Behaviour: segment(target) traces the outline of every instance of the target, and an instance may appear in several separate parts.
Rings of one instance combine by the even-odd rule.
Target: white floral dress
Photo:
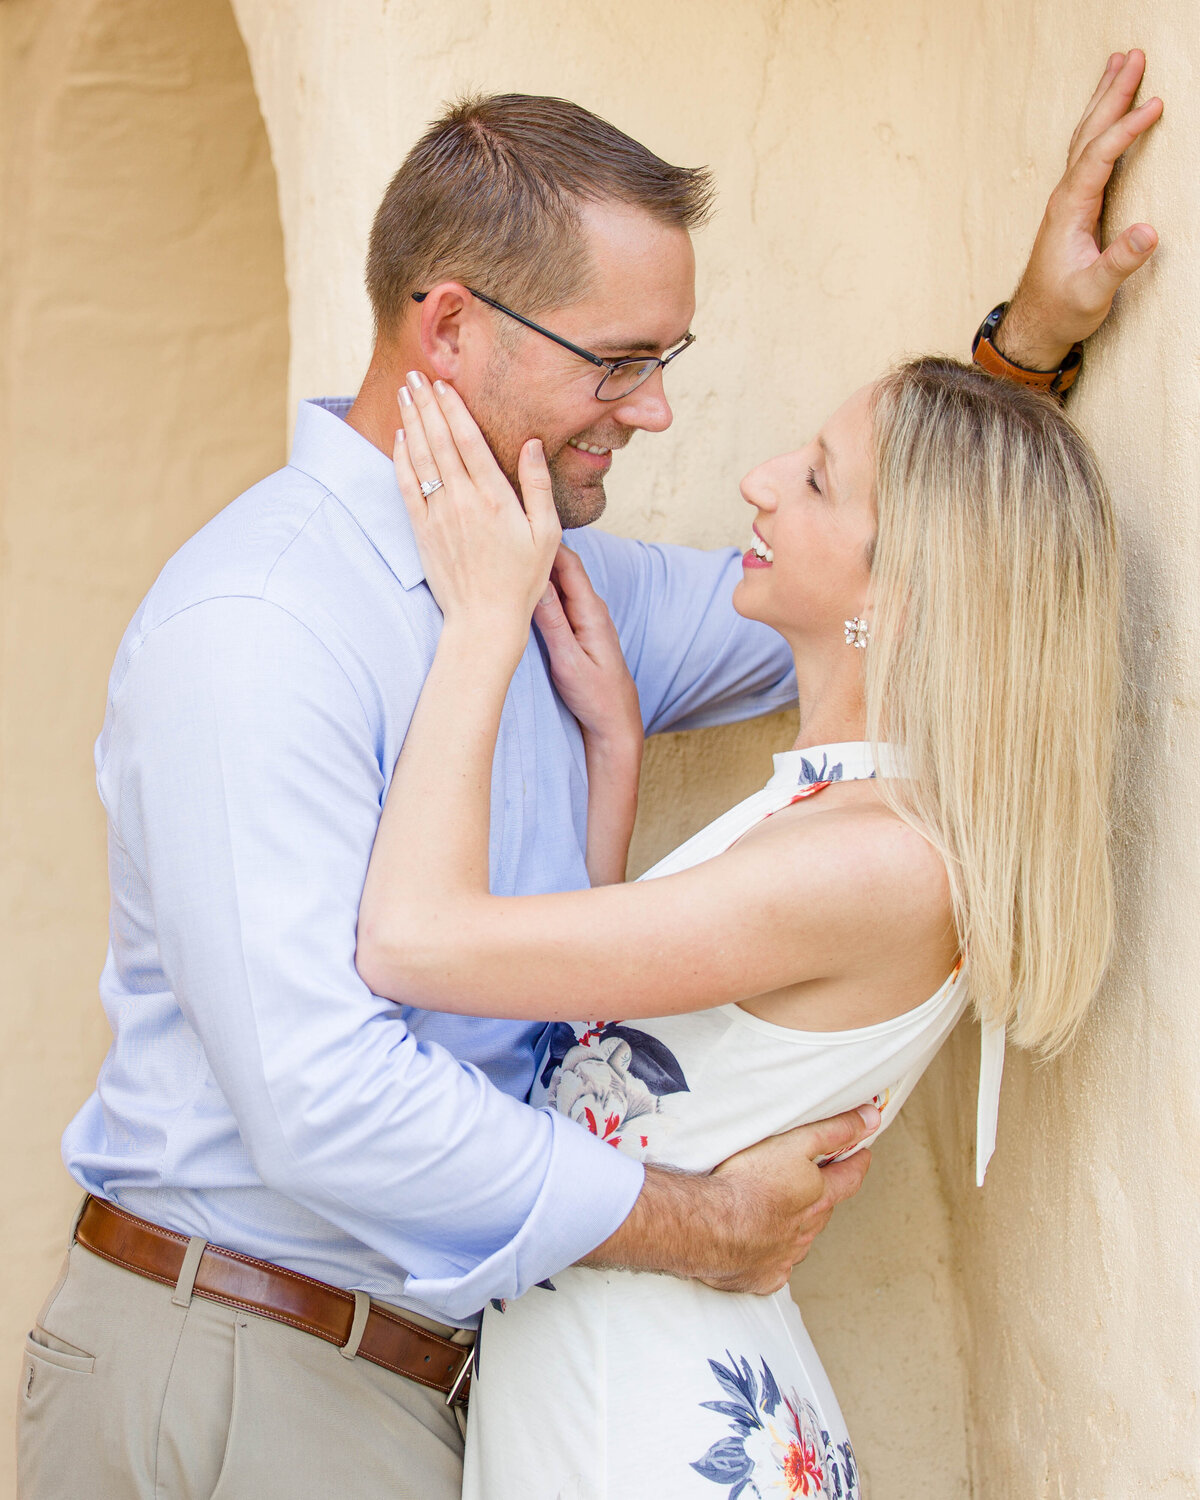
[[[732,1294],[662,1275],[571,1267],[521,1298],[485,1311],[468,1425],[463,1500],[776,1500],[797,1496],[860,1500],[854,1452],[837,1401],[788,1290],[769,1297]],[[930,1000],[898,1018],[854,1031],[808,1033],[765,1022],[734,1005],[633,1023],[605,1020],[551,1027],[531,1100],[567,1114],[617,1149],[647,1161],[703,1172],[757,1139],[876,1100],[886,1127],[962,1013],[964,988],[957,970]],[[855,742],[777,755],[769,785],[678,848],[642,879],[673,873],[720,853],[761,819],[835,781],[873,776],[869,747]]]

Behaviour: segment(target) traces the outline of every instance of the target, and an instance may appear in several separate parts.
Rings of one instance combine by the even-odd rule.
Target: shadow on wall
[[[16,1369],[18,1342],[54,1276],[76,1195],[59,1162],[58,1136],[91,1088],[109,1036],[97,998],[107,910],[101,814],[89,752],[103,716],[106,680],[118,639],[139,599],[171,552],[223,504],[284,460],[287,309],[274,171],[241,37],[226,0],[10,0],[0,20],[4,145],[3,460],[0,520],[0,937],[5,1002],[0,1050],[0,1120],[21,1151],[7,1154],[2,1202],[12,1217],[7,1276],[0,1297],[0,1336],[11,1352],[0,1368]],[[12,1494],[10,1442],[0,1446],[0,1497]]]

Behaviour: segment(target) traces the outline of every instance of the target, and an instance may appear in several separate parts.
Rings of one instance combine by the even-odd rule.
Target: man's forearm
[[[1057,369],[1063,363],[1073,346],[1071,342],[1063,343],[1057,340],[1049,329],[1049,319],[1041,313],[1030,296],[1023,298],[1019,287],[992,340],[993,346],[1008,360],[1024,369],[1046,371]]]
[[[723,1290],[767,1294],[781,1288],[831,1215],[834,1205],[859,1189],[870,1160],[866,1150],[821,1168],[816,1162],[841,1155],[861,1143],[881,1123],[878,1111],[870,1106],[771,1137],[731,1157],[708,1174],[690,1174],[648,1166],[641,1194],[621,1226],[580,1262],[585,1265],[662,1272],[702,1281]]]
[[[731,1247],[730,1220],[734,1198],[719,1178],[648,1166],[643,1189],[628,1217],[609,1238],[583,1259],[582,1264],[598,1267],[662,1272],[686,1278],[707,1279],[725,1270]]]

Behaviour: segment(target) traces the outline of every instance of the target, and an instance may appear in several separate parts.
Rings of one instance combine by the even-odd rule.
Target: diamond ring
[[[421,482],[420,486],[423,496],[427,498],[443,486],[444,482],[441,478],[437,478],[430,480]]]

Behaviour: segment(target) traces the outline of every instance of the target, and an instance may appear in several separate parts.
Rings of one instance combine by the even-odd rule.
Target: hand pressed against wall
[[[1051,370],[1061,363],[1073,344],[1090,336],[1106,318],[1118,287],[1149,259],[1157,245],[1157,232],[1148,224],[1136,222],[1101,248],[1100,225],[1105,193],[1115,165],[1124,152],[1160,118],[1164,104],[1157,96],[1134,108],[1132,103],[1145,69],[1143,52],[1114,53],[1071,139],[1066,170],[1050,197],[1025,271],[994,341],[999,351],[1018,365],[1035,370]]]

